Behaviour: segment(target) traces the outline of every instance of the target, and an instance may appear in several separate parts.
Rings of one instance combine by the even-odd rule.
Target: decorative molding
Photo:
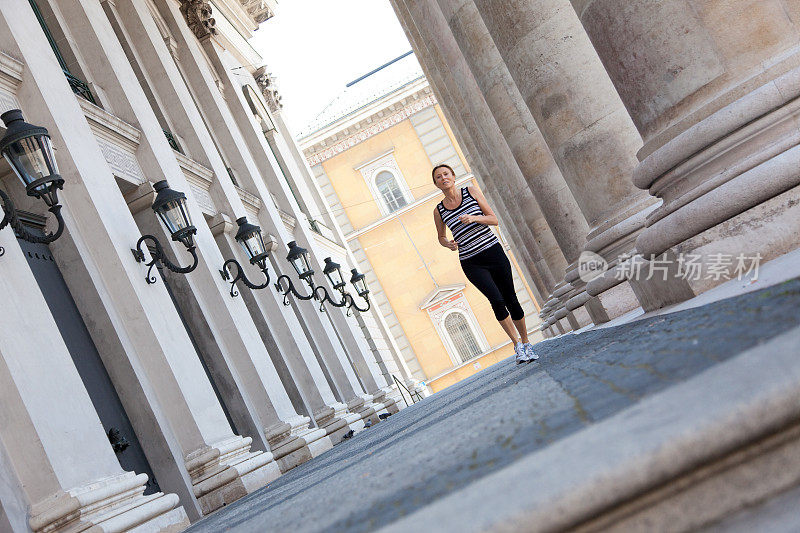
[[[141,132],[135,127],[109,113],[103,109],[82,98],[76,98],[79,104],[102,153],[115,176],[135,185],[139,185],[147,181],[136,157],[137,152],[141,137]]]
[[[321,163],[374,136],[398,124],[416,113],[434,105],[437,103],[435,96],[431,94],[413,101],[398,111],[369,125],[363,120],[363,129],[361,123],[350,129],[356,129],[355,133],[319,151],[312,149],[305,150],[310,167]]]
[[[268,4],[266,0],[240,0],[242,7],[245,8],[248,14],[257,25],[273,17],[274,16],[274,12]]]
[[[8,55],[0,52],[0,113],[12,109],[20,108],[16,96],[17,90],[23,79],[24,64]]]
[[[209,191],[213,181],[214,175],[213,171],[186,156],[175,151],[173,151],[181,169],[189,184],[193,196],[198,205],[206,215],[213,216],[217,214],[217,210]]]
[[[283,106],[281,102],[282,98],[278,91],[276,78],[268,71],[266,66],[262,66],[254,73],[254,77],[263,96],[271,112],[277,112],[282,109]]]
[[[466,285],[462,283],[438,287],[429,293],[423,300],[418,309],[425,310],[431,307],[431,310],[435,310],[434,306],[463,291]]]
[[[204,38],[217,35],[216,22],[212,15],[212,9],[210,3],[206,0],[180,0],[180,9],[189,27],[198,39],[204,39]]]
[[[257,196],[250,193],[244,189],[235,185],[234,186],[238,194],[246,209],[255,215],[257,215],[261,208],[261,201]]]

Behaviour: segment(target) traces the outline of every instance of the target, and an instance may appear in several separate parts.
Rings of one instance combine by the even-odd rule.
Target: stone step
[[[409,531],[439,523],[454,531],[516,530],[533,531],[692,531],[708,527],[750,507],[758,509],[800,484],[800,326],[679,384],[658,393],[600,423],[587,428],[474,483],[386,527],[385,531]],[[800,531],[800,513],[782,514],[781,527]],[[751,515],[749,523],[770,524],[763,512]]]

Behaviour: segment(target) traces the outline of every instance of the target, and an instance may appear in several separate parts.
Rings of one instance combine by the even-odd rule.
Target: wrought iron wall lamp
[[[269,284],[270,279],[268,271],[267,260],[270,253],[278,244],[271,238],[265,243],[259,226],[248,223],[246,217],[241,217],[236,221],[239,226],[235,239],[239,242],[250,259],[250,263],[257,266],[264,274],[267,279],[261,284],[254,284],[247,278],[240,263],[234,259],[229,259],[224,263],[220,273],[225,281],[231,280],[231,288],[230,293],[233,298],[239,294],[235,289],[235,283],[240,280],[248,287],[254,290],[266,288]],[[238,273],[232,279],[230,270],[234,265]]]
[[[313,278],[314,272],[310,265],[307,251],[292,241],[289,245],[287,259],[294,268],[300,278],[309,285],[310,293],[306,295],[301,293],[295,288],[291,278],[284,274],[278,277],[274,286],[284,297],[283,305],[289,305],[289,294],[303,301],[314,299],[320,302],[320,310],[324,311],[324,303],[328,302],[335,307],[348,307],[348,316],[353,308],[363,313],[370,309],[369,294],[364,275],[353,269],[350,281],[358,293],[368,304],[365,308],[359,307],[348,292],[338,264],[332,261],[330,257],[325,259],[326,266],[323,271],[333,287],[341,293],[341,300],[334,300],[324,287],[315,285]],[[239,228],[235,237],[250,259],[250,263],[259,267],[266,278],[264,282],[258,285],[253,283],[247,278],[241,265],[234,259],[228,259],[220,272],[223,279],[231,283],[230,296],[235,297],[239,294],[235,289],[235,283],[240,280],[248,287],[254,290],[266,288],[269,284],[270,278],[266,262],[270,252],[278,245],[272,238],[265,243],[259,227],[247,222],[246,217],[237,219]],[[236,275],[232,277],[231,268],[236,265]]]
[[[28,195],[43,200],[58,222],[56,231],[40,237],[29,232],[21,222],[11,199],[4,191],[0,190],[0,195],[4,216],[0,224],[0,230],[10,224],[20,238],[30,242],[48,244],[59,238],[64,231],[64,222],[60,212],[62,207],[58,202],[57,191],[63,188],[64,181],[59,174],[48,131],[43,127],[32,125],[24,121],[21,110],[15,109],[4,112],[0,117],[7,129],[0,143],[0,151],[24,185]],[[6,251],[0,246],[0,257]]]
[[[141,237],[131,251],[137,262],[143,262],[145,257],[142,245],[147,241],[151,241],[154,249],[151,253],[151,261],[145,264],[149,267],[145,279],[148,284],[155,283],[156,278],[150,274],[156,263],[160,263],[170,270],[176,273],[185,274],[193,271],[198,266],[198,258],[193,238],[196,233],[196,229],[191,223],[190,215],[186,205],[186,197],[183,193],[170,188],[166,179],[153,184],[157,194],[152,206],[153,209],[172,236],[172,240],[182,242],[193,257],[193,263],[186,267],[181,267],[171,262],[165,254],[162,245],[156,237],[148,234]]]

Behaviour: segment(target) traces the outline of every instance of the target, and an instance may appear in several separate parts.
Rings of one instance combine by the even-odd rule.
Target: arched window
[[[447,315],[444,321],[445,328],[455,348],[462,363],[481,353],[482,351],[464,314],[456,311]]]
[[[378,172],[375,178],[375,185],[381,196],[386,207],[389,212],[393,212],[407,205],[408,203],[398,182],[394,175],[390,171],[383,170]]]

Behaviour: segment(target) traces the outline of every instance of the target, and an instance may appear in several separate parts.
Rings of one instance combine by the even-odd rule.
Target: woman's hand
[[[470,215],[466,214],[459,217],[459,221],[463,224],[468,224],[473,223],[478,221],[481,217],[476,215]]]
[[[440,241],[442,245],[450,249],[451,250],[456,251],[458,248],[458,244],[453,240],[443,239]]]

